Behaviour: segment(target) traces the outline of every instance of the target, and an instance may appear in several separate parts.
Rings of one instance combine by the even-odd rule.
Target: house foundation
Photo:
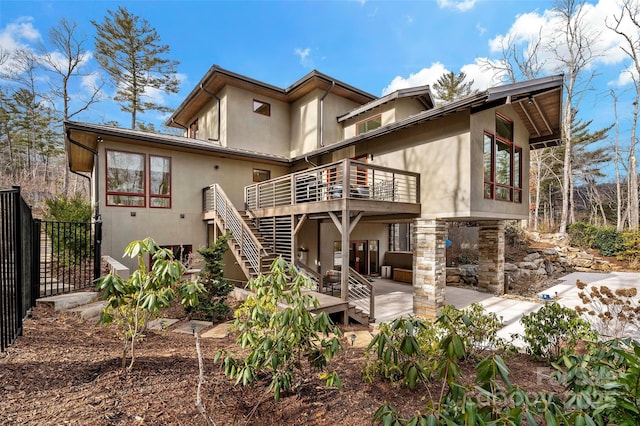
[[[479,223],[479,238],[478,242],[479,250],[478,290],[499,295],[504,294],[504,270],[505,238],[505,222],[502,220],[494,220],[492,221],[483,221]]]
[[[435,320],[440,309],[445,306],[446,298],[446,223],[440,220],[422,219],[415,219],[412,236],[414,253],[413,260],[413,311],[415,315],[426,319]]]

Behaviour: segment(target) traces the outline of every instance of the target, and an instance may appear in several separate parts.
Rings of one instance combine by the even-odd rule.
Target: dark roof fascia
[[[194,139],[178,136],[146,132],[138,130],[126,129],[116,127],[86,123],[68,121],[64,121],[65,133],[67,129],[99,134],[105,136],[118,137],[136,141],[195,150],[215,154],[219,154],[228,156],[239,157],[278,163],[284,165],[288,165],[292,162],[286,157],[233,148],[226,147],[215,145]]]
[[[165,123],[167,126],[171,126],[175,118],[199,93],[203,91],[202,87],[212,78],[216,75],[223,75],[233,79],[247,83],[272,91],[277,94],[286,96],[294,92],[308,81],[315,77],[323,79],[330,83],[336,82],[335,84],[347,90],[357,93],[362,96],[371,99],[377,99],[376,96],[347,84],[320,72],[315,69],[285,89],[227,70],[217,65],[213,65],[201,79],[187,96],[183,102],[179,105]]]
[[[490,88],[487,90],[488,96],[487,101],[511,97],[521,95],[527,95],[538,92],[546,91],[553,88],[562,88],[564,78],[563,74],[559,74],[526,81],[509,84]]]
[[[340,123],[388,102],[401,98],[408,97],[415,97],[427,95],[432,98],[430,87],[427,85],[403,89],[400,89],[382,97],[372,101],[353,110],[341,116],[337,117],[337,121]]]

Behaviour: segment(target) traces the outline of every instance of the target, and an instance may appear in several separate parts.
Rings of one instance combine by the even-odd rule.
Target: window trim
[[[483,132],[483,184],[482,188],[483,198],[489,200],[509,202],[516,204],[523,204],[523,199],[522,195],[523,191],[522,185],[523,179],[523,171],[522,167],[523,161],[523,148],[518,146],[512,141],[498,135],[496,126],[496,134],[486,131]],[[496,147],[498,142],[509,146],[509,184],[507,185],[497,182],[496,178],[497,162],[497,151]],[[486,138],[490,138],[491,143],[490,164],[491,169],[488,181],[486,175],[485,163],[486,147]],[[496,112],[496,117],[508,122],[511,126],[511,134],[514,135],[513,120],[500,113]],[[508,199],[498,198],[496,195],[499,189],[504,189],[508,191]],[[516,156],[518,152],[518,165],[517,163],[518,176],[515,176]],[[486,193],[486,188],[488,184],[490,187],[489,194]]]
[[[252,108],[254,113],[265,116],[270,117],[271,115],[271,104],[267,102],[259,100],[260,99],[253,99]],[[264,106],[268,107],[266,112],[262,112],[260,111],[263,106],[264,108]],[[262,104],[260,106],[256,107],[256,103]]]
[[[112,149],[105,149],[105,206],[132,208],[146,208],[147,192],[147,171],[145,170],[147,166],[146,161],[146,154],[137,152]],[[143,156],[143,169],[142,173],[143,181],[142,193],[135,192],[131,192],[109,191],[109,152],[113,152]],[[109,202],[109,197],[114,195],[118,196],[141,197],[143,201],[142,205],[128,205],[114,204]]]
[[[189,126],[188,133],[189,131],[189,138],[196,139],[198,138],[198,133],[199,129],[198,124],[198,118],[196,118]]]
[[[152,208],[167,209],[171,209],[172,207],[172,157],[168,156],[149,154],[148,157],[149,167],[148,165],[149,173],[149,207]],[[153,189],[151,184],[152,182],[151,174],[152,172],[151,161],[152,157],[160,158],[164,158],[169,160],[169,194],[157,194],[152,192]],[[154,206],[152,202],[152,198],[160,198],[169,200],[168,206]]]
[[[271,170],[267,169],[265,169],[253,168],[252,173],[252,179],[254,183],[258,183],[270,180],[271,178]],[[262,172],[266,173],[267,177],[266,179],[262,180],[256,180],[256,173],[259,173]]]
[[[375,115],[359,121],[355,123],[355,131],[356,135],[358,135],[363,134],[376,129],[382,127],[382,114],[381,113]],[[365,124],[366,124],[379,118],[380,124],[380,125],[376,127],[371,129],[367,128],[365,131],[361,132],[359,130],[359,125],[364,123]]]

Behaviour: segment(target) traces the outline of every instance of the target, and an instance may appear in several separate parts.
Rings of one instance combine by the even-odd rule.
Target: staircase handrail
[[[362,309],[362,310],[369,315],[370,321],[374,321],[375,315],[375,289],[366,277],[363,276],[354,269],[349,267],[348,301]],[[366,302],[368,298],[368,305]]]
[[[259,274],[261,270],[262,257],[269,254],[243,219],[239,212],[235,207],[219,184],[215,183],[209,186],[213,196],[211,199],[212,206],[208,206],[210,211],[214,211],[220,226],[224,232],[230,231],[233,237],[239,245],[242,255],[245,256],[253,268],[256,274]]]
[[[323,291],[323,279],[322,275],[315,271],[308,265],[296,259],[294,262],[295,266],[299,268],[303,274],[308,276],[317,286],[318,291],[322,293]]]

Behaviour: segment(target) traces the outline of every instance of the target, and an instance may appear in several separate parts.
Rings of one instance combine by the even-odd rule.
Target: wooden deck
[[[345,312],[348,308],[348,303],[342,300],[338,297],[333,296],[315,291],[307,290],[303,290],[302,293],[305,294],[310,294],[317,298],[319,304],[317,308],[311,312],[327,312],[328,314],[340,312]]]

